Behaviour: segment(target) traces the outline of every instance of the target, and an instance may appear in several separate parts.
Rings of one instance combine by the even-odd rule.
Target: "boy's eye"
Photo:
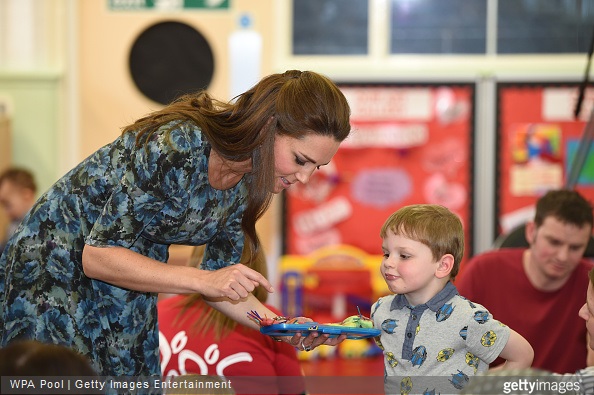
[[[410,255],[404,254],[400,254],[400,258],[404,260],[410,258]]]

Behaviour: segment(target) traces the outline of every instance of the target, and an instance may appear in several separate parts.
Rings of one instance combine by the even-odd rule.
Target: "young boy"
[[[464,249],[464,235],[461,222],[457,216],[444,207],[436,205],[411,205],[398,210],[387,219],[381,230],[383,257],[380,270],[390,290],[395,294],[380,298],[371,308],[374,327],[382,329],[377,341],[385,356],[385,393],[458,393],[471,377],[488,369],[488,364],[500,356],[507,361],[501,368],[507,369],[530,367],[533,357],[533,349],[522,336],[493,318],[485,308],[460,296],[452,282],[458,272]]]

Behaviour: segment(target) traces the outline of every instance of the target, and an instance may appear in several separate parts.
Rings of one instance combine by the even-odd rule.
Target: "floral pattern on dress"
[[[117,246],[126,248],[162,262],[167,262],[169,244],[207,245],[202,269],[214,270],[239,261],[243,247],[241,217],[245,208],[247,189],[243,179],[233,188],[223,191],[212,188],[208,181],[208,160],[211,146],[192,122],[177,122],[165,126],[149,138],[146,147],[135,147],[135,133],[126,133],[94,153],[60,179],[38,200],[8,243],[0,259],[0,347],[18,339],[32,339],[69,346],[90,357],[100,375],[127,376],[160,375],[156,302],[158,294],[132,291],[88,278],[82,269],[82,252],[85,244],[101,247]]]

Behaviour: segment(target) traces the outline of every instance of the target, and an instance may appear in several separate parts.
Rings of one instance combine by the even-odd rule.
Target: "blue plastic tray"
[[[260,328],[261,333],[271,336],[292,336],[300,331],[304,336],[308,336],[308,332],[318,332],[324,334],[330,334],[331,338],[337,337],[342,334],[347,334],[347,339],[363,339],[377,336],[381,333],[379,329],[371,328],[357,328],[334,325],[320,324],[316,322],[307,322],[309,323],[297,324],[274,324],[269,326],[265,326]]]

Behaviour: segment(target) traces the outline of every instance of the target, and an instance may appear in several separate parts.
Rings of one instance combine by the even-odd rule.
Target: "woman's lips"
[[[282,177],[280,177],[280,178],[282,182],[284,187],[287,188],[291,185],[293,184],[289,182],[286,178]]]

